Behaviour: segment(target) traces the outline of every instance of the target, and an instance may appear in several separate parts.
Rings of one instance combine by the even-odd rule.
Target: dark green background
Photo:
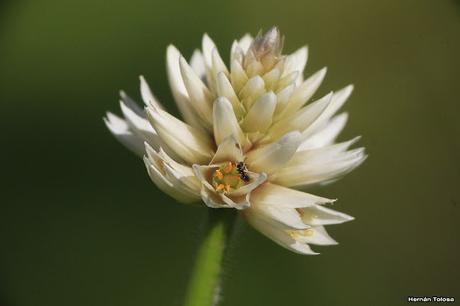
[[[212,1],[31,0],[5,2],[0,7],[1,198],[0,223],[0,306],[180,305],[207,210],[178,204],[157,190],[149,180],[142,162],[116,142],[103,125],[102,117],[107,109],[118,112],[117,91],[123,89],[138,98],[138,74],[144,74],[161,101],[175,113],[165,74],[165,47],[172,42],[188,57],[199,44],[203,33],[208,31],[227,58],[233,38],[277,24],[286,36],[286,49],[289,53],[307,42],[311,48],[307,74],[327,65],[328,74],[319,95],[354,82],[355,91],[345,108],[352,115],[341,140],[360,135],[371,157],[361,167],[336,184],[313,190],[316,194],[339,199],[335,207],[356,217],[355,221],[328,229],[341,244],[334,247],[316,247],[323,254],[309,257],[297,255],[277,246],[240,221],[225,271],[223,306],[318,305],[406,305],[407,295],[445,295],[460,298],[459,244],[460,222],[460,140],[459,107],[460,1],[427,0],[355,1],[278,1],[256,0]]]

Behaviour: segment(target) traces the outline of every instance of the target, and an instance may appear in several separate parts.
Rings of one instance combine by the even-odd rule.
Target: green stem
[[[226,248],[230,237],[236,214],[233,209],[209,209],[209,216],[206,227],[205,236],[199,248],[195,261],[191,277],[188,286],[184,306],[217,306],[218,295],[222,270],[222,264]]]

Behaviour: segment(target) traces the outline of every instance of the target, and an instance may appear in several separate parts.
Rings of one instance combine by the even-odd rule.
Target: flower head
[[[122,91],[120,104],[123,118],[108,112],[105,122],[110,131],[125,145],[143,158],[150,177],[159,188],[179,201],[187,203],[203,202],[210,208],[233,208],[238,210],[252,226],[279,244],[293,251],[304,254],[315,254],[308,244],[327,245],[337,244],[324,230],[324,225],[343,223],[354,218],[324,206],[335,201],[297,190],[306,186],[332,182],[359,166],[366,158],[363,148],[348,150],[359,138],[340,143],[333,143],[347,121],[347,113],[335,115],[353,91],[351,85],[309,103],[324,77],[327,69],[322,69],[304,80],[303,73],[307,59],[307,48],[303,47],[289,55],[283,55],[283,37],[275,26],[265,34],[259,33],[254,39],[247,35],[232,44],[229,69],[224,63],[214,43],[206,34],[203,38],[202,49],[194,52],[189,64],[174,46],[167,47],[167,71],[172,92],[183,119],[179,119],[168,113],[155,97],[143,77],[141,77],[141,94],[146,108],[141,108]]]

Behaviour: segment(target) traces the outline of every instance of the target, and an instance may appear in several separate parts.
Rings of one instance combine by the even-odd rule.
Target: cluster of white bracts
[[[320,85],[326,73],[325,67],[304,80],[303,73],[307,59],[307,47],[302,48],[287,56],[281,54],[283,41],[277,29],[273,28],[265,34],[252,38],[248,35],[233,43],[229,70],[226,66],[212,40],[204,34],[202,49],[194,52],[189,64],[173,45],[167,48],[167,71],[174,98],[182,115],[183,121],[169,114],[155,98],[145,80],[141,76],[141,93],[146,109],[141,108],[122,91],[120,102],[123,118],[108,112],[105,122],[112,133],[125,145],[143,158],[151,179],[159,188],[181,202],[196,202],[201,199],[207,206],[215,208],[226,207],[238,209],[252,226],[279,244],[293,251],[304,254],[315,254],[308,244],[327,245],[337,244],[324,230],[324,225],[343,223],[353,218],[323,206],[334,201],[292,189],[334,181],[364,162],[365,156],[363,148],[348,150],[357,139],[341,143],[333,143],[347,121],[347,114],[334,115],[352,93],[352,85],[307,104]],[[216,188],[215,175],[228,164],[229,172],[240,161],[245,162],[250,180],[241,184]]]

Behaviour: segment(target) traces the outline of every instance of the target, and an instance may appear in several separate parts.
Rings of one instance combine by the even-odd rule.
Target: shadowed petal
[[[311,194],[304,192],[299,191],[278,185],[271,183],[267,183],[259,187],[256,191],[252,193],[252,201],[259,203],[256,205],[263,206],[277,206],[281,208],[299,208],[310,207],[315,205],[319,205],[333,202],[336,200],[321,197]]]
[[[197,163],[205,163],[209,161],[213,150],[211,142],[207,134],[198,129],[188,125],[166,112],[152,107],[148,107],[147,110],[148,119],[164,142],[179,156],[185,161],[190,164]]]
[[[169,45],[167,49],[167,73],[170,87],[175,101],[186,123],[187,123],[195,127],[202,127],[202,124],[199,119],[193,108],[183,81],[181,73],[179,64],[179,60],[181,56],[180,52],[172,45]]]
[[[235,137],[232,135],[224,139],[219,146],[213,158],[210,163],[211,164],[221,163],[231,161],[236,163],[243,160],[243,154],[240,146],[238,142]]]
[[[138,78],[140,78],[140,88],[142,99],[147,107],[151,104],[158,108],[163,109],[162,105],[161,105],[153,94],[153,93],[145,79],[142,75]]]
[[[209,126],[212,124],[212,94],[206,86],[202,81],[196,74],[183,57],[180,57],[179,62],[180,69],[181,73],[184,83],[186,89],[192,106],[196,113],[200,116],[201,120]]]
[[[340,177],[349,172],[361,164],[365,160],[366,156],[363,147],[349,151],[345,150],[359,138],[352,139],[354,140],[317,149],[307,150],[297,152],[288,164],[277,172],[273,178],[273,181],[284,186],[294,186],[299,187],[319,183],[324,183]]]
[[[346,214],[318,205],[315,205],[310,207],[302,208],[300,210],[302,220],[305,224],[313,226],[324,225],[338,224],[350,221],[354,219],[354,218]]]
[[[156,186],[164,192],[174,198],[178,201],[184,203],[188,203],[195,202],[197,198],[195,196],[180,189],[165,177],[160,168],[158,164],[153,163],[146,155],[143,159],[149,176]]]
[[[342,114],[335,116],[321,127],[312,135],[307,137],[303,141],[299,147],[299,151],[304,150],[320,148],[329,145],[333,144],[339,134],[344,128],[348,118],[348,113],[342,113]]]
[[[302,75],[306,65],[308,57],[308,50],[307,46],[304,46],[293,53],[287,56],[285,61],[284,68],[283,76],[284,76],[294,71],[299,71],[299,76],[296,81],[297,85],[301,82],[303,78]]]
[[[274,113],[276,105],[276,95],[272,92],[268,92],[259,98],[250,109],[243,122],[242,125],[246,132],[256,132],[258,131],[263,132],[268,129],[272,122],[273,113]]]
[[[287,134],[281,138],[276,142],[263,146],[261,148],[249,152],[246,160],[252,170],[254,171],[271,173],[284,166],[293,156],[301,142],[301,134],[296,131]]]
[[[288,132],[293,131],[297,131],[302,132],[306,129],[318,119],[323,112],[327,108],[331,101],[332,93],[330,93],[322,98],[306,106],[293,115],[282,119],[272,125],[268,132],[268,138],[275,140]]]
[[[282,118],[293,114],[301,108],[314,94],[319,87],[323,80],[326,74],[327,69],[323,68],[304,81],[301,85],[297,87],[286,106],[280,113],[278,118]]]
[[[295,239],[289,234],[289,230],[293,230],[292,229],[278,222],[264,216],[258,213],[252,208],[247,209],[242,212],[250,225],[263,234],[278,244],[294,252],[301,254],[310,255],[314,255],[318,254],[311,249],[307,244],[302,242]]]
[[[233,135],[240,145],[244,145],[246,143],[244,134],[240,127],[234,112],[231,104],[226,97],[218,97],[214,103],[213,114],[213,120],[214,136],[216,144],[220,144],[223,140],[229,136]]]
[[[139,136],[134,134],[130,129],[126,121],[115,115],[113,113],[107,112],[106,117],[102,118],[110,132],[114,135],[117,140],[137,155],[142,157],[144,153],[144,139]]]

